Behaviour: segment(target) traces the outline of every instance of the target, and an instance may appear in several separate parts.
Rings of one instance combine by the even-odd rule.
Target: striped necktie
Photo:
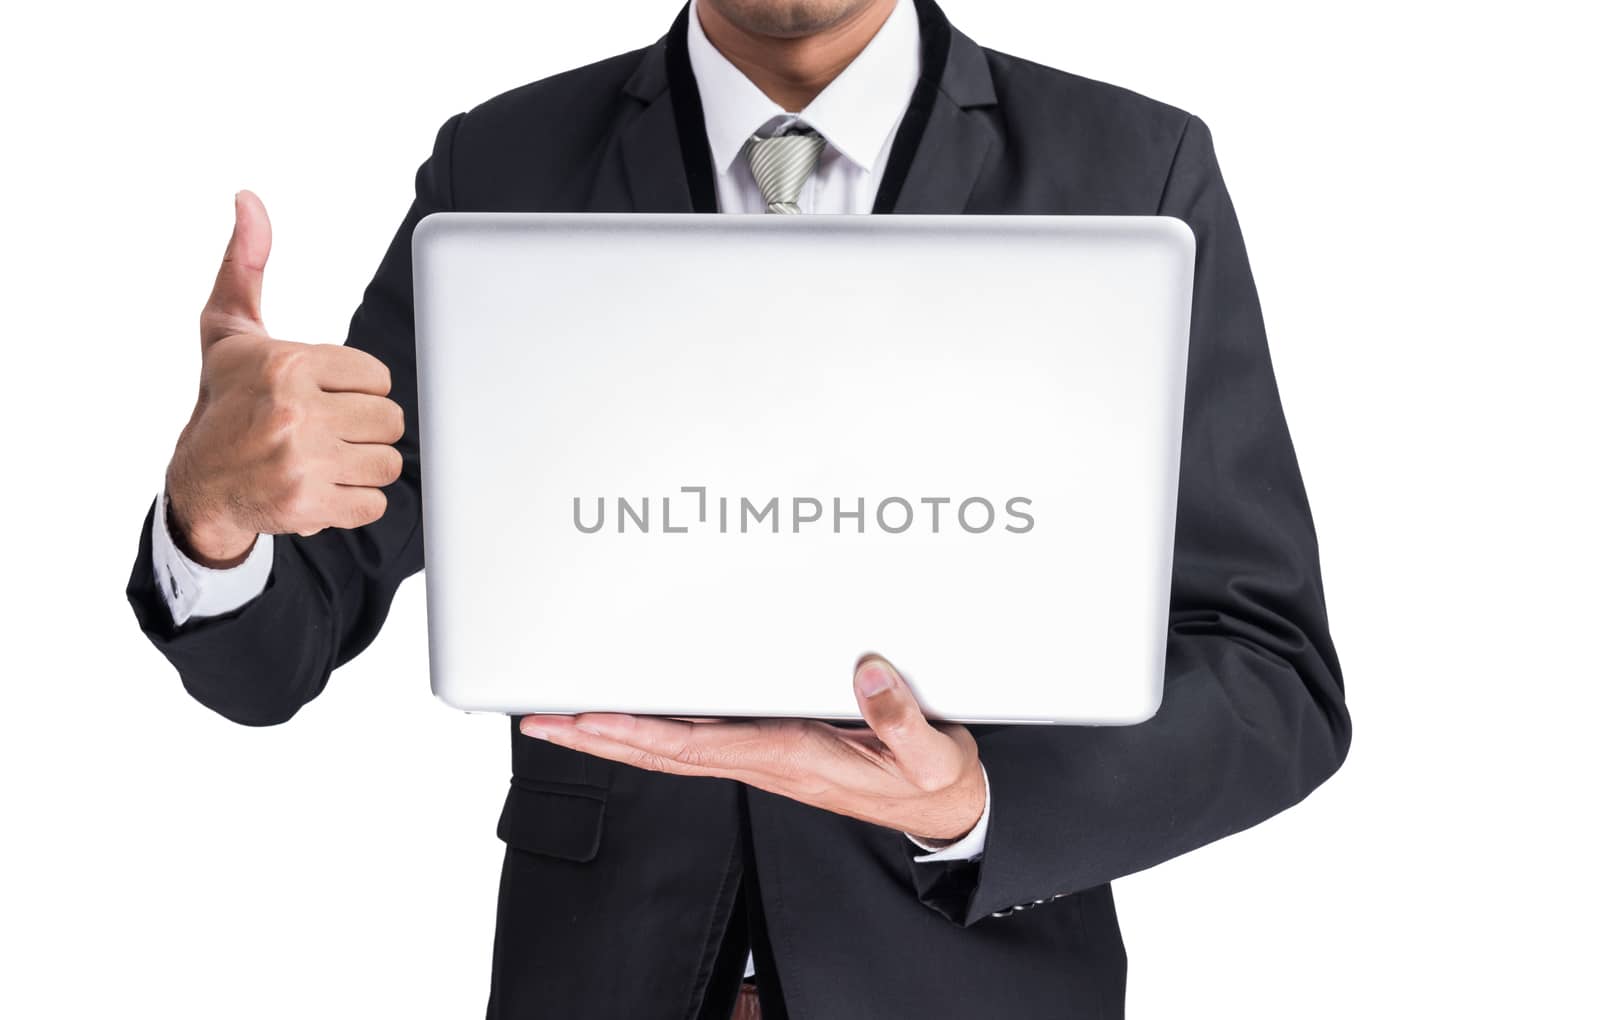
[[[754,178],[766,201],[768,213],[799,214],[800,210],[797,203],[803,184],[816,167],[825,140],[812,129],[765,138],[752,136],[746,144],[744,151]]]

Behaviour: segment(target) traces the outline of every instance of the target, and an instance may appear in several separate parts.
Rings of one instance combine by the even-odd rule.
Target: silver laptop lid
[[[663,714],[857,717],[850,675],[859,655],[876,650],[898,665],[933,716],[966,721],[1133,723],[1156,711],[1163,677],[1193,263],[1193,235],[1174,218],[438,214],[423,220],[413,235],[431,666],[435,693],[456,708],[507,712],[608,710]]]

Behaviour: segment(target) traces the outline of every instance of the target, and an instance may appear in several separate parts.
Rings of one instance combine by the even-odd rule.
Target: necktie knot
[[[797,202],[803,185],[817,165],[825,140],[815,131],[806,130],[764,138],[752,136],[746,144],[745,153],[751,172],[767,203],[767,213],[795,214],[800,212]]]

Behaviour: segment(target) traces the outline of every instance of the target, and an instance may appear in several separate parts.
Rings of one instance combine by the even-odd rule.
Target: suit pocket
[[[516,850],[576,862],[589,862],[597,855],[602,834],[606,797],[605,788],[570,784],[554,784],[513,778],[497,828],[498,837]]]

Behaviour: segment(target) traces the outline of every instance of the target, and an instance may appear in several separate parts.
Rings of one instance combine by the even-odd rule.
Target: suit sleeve
[[[1204,123],[1191,117],[1177,148],[1159,211],[1185,220],[1196,235],[1196,269],[1163,705],[1151,720],[1129,727],[996,727],[977,738],[992,793],[989,835],[982,863],[913,872],[922,901],[963,925],[1094,887],[1146,868],[1253,825],[1299,801],[1340,767],[1351,739],[1341,674],[1329,634],[1312,519],[1277,393],[1260,309],[1242,238]]]
[[[262,594],[232,613],[175,626],[162,600],[152,563],[150,519],[146,520],[126,593],[142,630],[175,667],[186,689],[199,701],[230,720],[251,726],[283,723],[323,690],[332,671],[364,649],[378,633],[401,581],[423,568],[410,242],[413,229],[423,216],[451,208],[451,156],[460,114],[441,127],[432,155],[417,172],[415,199],[352,319],[346,344],[368,351],[389,366],[392,379],[391,395],[404,409],[408,430],[397,445],[404,459],[401,477],[386,490],[389,505],[382,519],[355,530],[330,529],[312,537],[275,535],[271,574]]]

